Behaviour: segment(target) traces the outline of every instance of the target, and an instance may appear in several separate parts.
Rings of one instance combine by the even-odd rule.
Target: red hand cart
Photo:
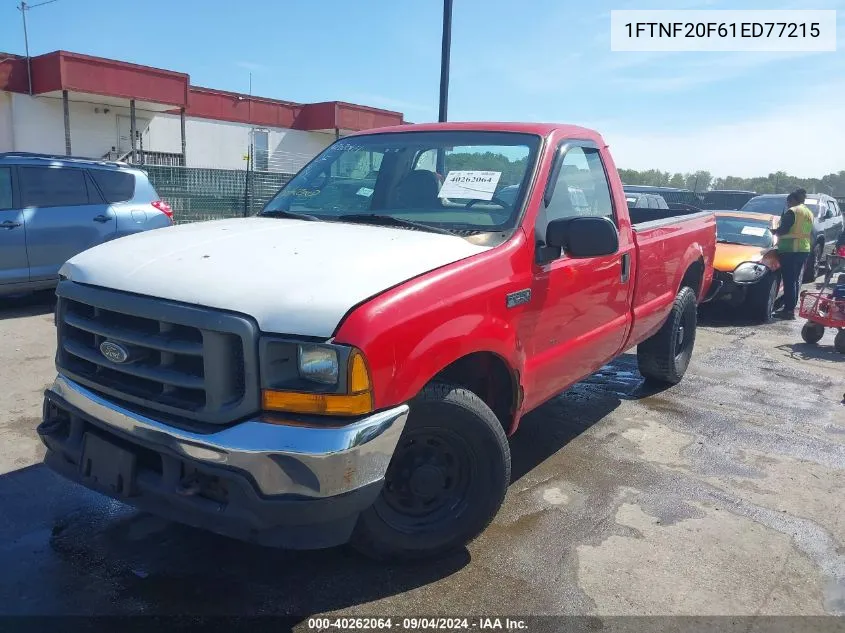
[[[845,257],[834,255],[829,258],[828,273],[820,290],[816,291],[803,291],[800,296],[800,303],[799,316],[808,320],[801,329],[802,339],[809,344],[814,344],[821,340],[826,328],[834,328],[838,330],[834,340],[834,347],[838,353],[845,354],[845,297],[841,298],[835,297],[831,289],[831,281],[835,274],[845,269]],[[839,275],[837,285],[845,284],[845,275]]]

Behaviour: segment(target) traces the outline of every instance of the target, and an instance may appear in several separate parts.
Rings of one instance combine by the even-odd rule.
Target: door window
[[[259,171],[267,171],[269,167],[269,134],[267,131],[253,130],[253,142],[254,168]]]
[[[5,167],[0,167],[0,210],[5,210],[13,208],[11,177],[11,168]]]
[[[835,217],[838,215],[838,211],[836,207],[836,203],[834,201],[830,200],[829,200],[827,204],[831,214],[831,217]]]
[[[20,188],[23,207],[44,207],[89,205],[89,196],[84,170],[78,169],[39,167],[25,167],[19,169],[20,179]]]
[[[609,186],[598,149],[577,146],[569,149],[563,159],[551,201],[540,215],[537,230],[537,238],[544,242],[547,224],[553,220],[570,217],[589,216],[606,217],[615,222]],[[641,201],[640,206],[648,207],[652,205],[649,199]]]
[[[130,173],[118,171],[109,171],[100,169],[90,170],[90,173],[103,195],[106,201],[111,204],[115,203],[124,202],[132,199],[134,195],[135,185],[135,177]]]

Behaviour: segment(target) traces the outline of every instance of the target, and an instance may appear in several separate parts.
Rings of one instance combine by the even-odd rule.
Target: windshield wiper
[[[719,243],[730,244],[748,246],[755,246],[755,245],[744,242],[722,239],[717,239],[718,244]]]
[[[372,214],[347,214],[336,217],[336,221],[387,226],[394,226],[420,230],[449,235],[456,235],[452,231],[442,228],[428,225],[388,215]]]
[[[271,217],[289,219],[297,219],[307,221],[322,221],[322,218],[312,215],[293,212],[282,210],[269,210],[260,212],[258,215],[262,217]]]

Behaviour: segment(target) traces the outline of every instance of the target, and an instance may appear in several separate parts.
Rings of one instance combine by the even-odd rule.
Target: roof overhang
[[[331,101],[304,105],[293,126],[296,129],[311,131],[333,132],[337,130],[343,133],[350,133],[375,128],[399,125],[404,121],[401,113],[377,109],[345,102]]]
[[[113,60],[62,51],[58,51],[31,58],[32,91],[34,95],[60,96],[63,91],[80,95],[95,96],[154,104],[172,107],[186,107],[188,100],[189,76],[186,74]],[[26,61],[24,57],[16,57],[0,62],[0,90],[19,92],[28,92]]]

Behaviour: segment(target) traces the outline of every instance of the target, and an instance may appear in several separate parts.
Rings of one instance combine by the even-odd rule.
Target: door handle
[[[11,229],[16,228],[22,225],[22,224],[23,223],[14,221],[8,220],[1,223],[0,222],[0,227],[7,229]]]
[[[102,215],[94,216],[93,221],[101,223],[109,222],[112,218],[108,216],[104,215],[100,214]]]
[[[621,283],[627,283],[629,279],[630,275],[630,257],[628,253],[624,253],[621,258]]]

